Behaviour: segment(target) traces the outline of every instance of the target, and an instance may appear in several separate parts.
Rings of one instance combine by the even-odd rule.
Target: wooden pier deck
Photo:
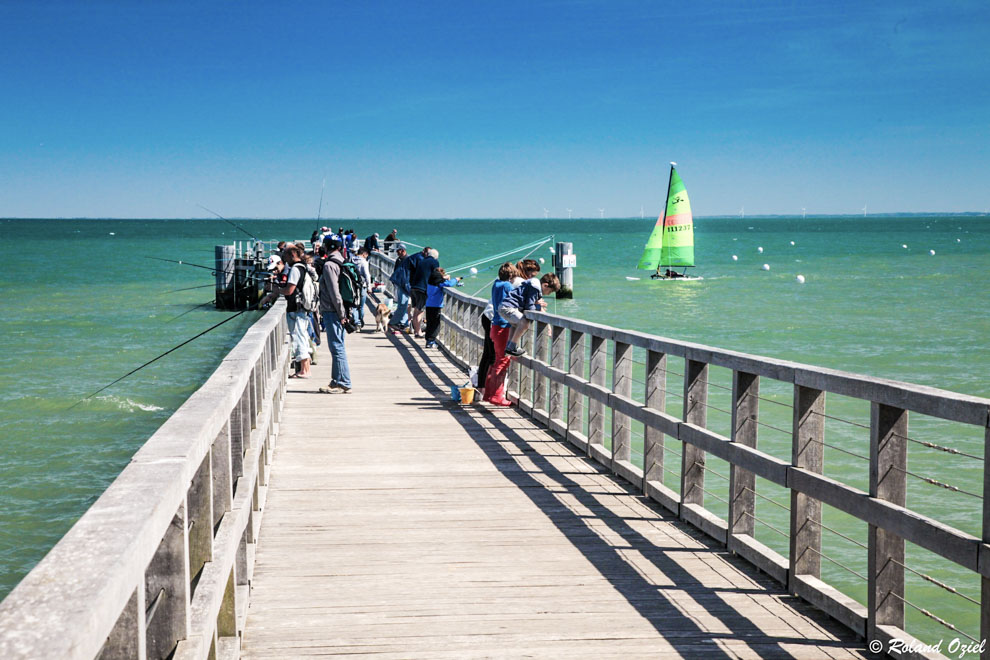
[[[365,333],[348,336],[347,348],[355,391],[347,395],[320,395],[316,389],[328,382],[330,358],[322,346],[313,379],[289,381],[257,551],[241,656],[258,659],[332,655],[419,658],[516,657],[556,658],[780,657],[811,658],[866,657],[865,642],[693,528],[669,515],[516,410],[454,405],[449,400],[450,384],[462,384],[467,378],[436,349],[426,351],[409,337]]]

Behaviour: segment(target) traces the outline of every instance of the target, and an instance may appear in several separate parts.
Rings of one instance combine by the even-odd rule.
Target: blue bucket
[[[461,397],[460,392],[458,386],[451,386],[451,400],[455,402],[460,402]]]

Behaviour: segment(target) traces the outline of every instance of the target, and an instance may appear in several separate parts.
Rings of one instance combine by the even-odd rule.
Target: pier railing
[[[980,641],[990,636],[990,512],[990,475],[982,480],[982,534],[979,538],[906,506],[908,466],[908,413],[963,424],[990,447],[990,399],[709,347],[544,313],[526,312],[533,325],[525,338],[526,357],[515,358],[510,368],[510,397],[524,411],[667,509],[721,543],[868,640],[880,640],[884,649],[901,648],[903,657],[922,656],[923,645],[905,631],[905,605],[945,626],[973,651],[980,642],[905,597],[905,569],[958,596],[959,591],[905,565],[905,543],[914,544],[979,576],[983,598],[971,599],[980,609]],[[866,607],[822,580],[822,530],[823,504],[866,524],[868,540],[851,551],[865,553]],[[861,424],[858,453],[868,464],[868,491],[824,475],[826,438],[826,394],[868,405],[869,424]],[[439,344],[463,369],[479,363],[483,348],[481,316],[487,301],[447,288]],[[790,460],[776,457],[757,448],[762,383],[792,388],[790,403]],[[788,554],[780,554],[756,539],[756,501],[770,499],[757,491],[757,477],[789,492]],[[726,435],[708,428],[709,387],[720,387],[729,397],[730,430]],[[729,463],[728,497],[715,497],[705,481],[708,455]],[[680,382],[669,382],[668,356],[684,360]],[[387,282],[392,260],[376,254],[377,279]],[[677,413],[665,409],[669,390],[684,401]],[[933,485],[955,489],[946,483],[924,478]],[[637,456],[631,451],[634,441],[643,448]],[[643,358],[636,366],[634,378],[634,351]]]
[[[148,440],[114,482],[49,553],[0,604],[0,658],[119,659],[171,658],[191,660],[238,657],[246,610],[256,540],[267,489],[268,468],[278,429],[288,365],[285,306],[281,301],[249,329],[208,380]]]

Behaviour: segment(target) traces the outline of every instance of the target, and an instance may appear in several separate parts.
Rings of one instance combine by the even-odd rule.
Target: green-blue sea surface
[[[703,218],[696,220],[696,281],[652,281],[635,267],[654,220],[333,220],[333,225],[356,229],[360,237],[398,227],[400,240],[437,247],[444,267],[462,266],[550,235],[575,245],[574,300],[549,301],[551,312],[693,342],[990,397],[990,294],[990,217],[940,216]],[[204,381],[259,313],[245,314],[92,397],[79,402],[108,383],[232,314],[214,310],[211,270],[161,261],[154,257],[212,266],[214,245],[249,239],[246,233],[221,220],[0,220],[0,244],[7,263],[0,274],[0,383],[0,598],[4,597],[113,480],[139,446]],[[981,535],[984,430],[917,417],[909,422],[908,505],[977,536]],[[830,395],[827,403],[825,474],[865,490],[868,486],[869,405]],[[867,526],[826,506],[823,515],[822,578],[865,603]],[[761,384],[759,447],[790,461],[791,387],[765,380]],[[906,599],[978,637],[978,606],[909,572]],[[786,557],[789,494],[758,479],[756,538]],[[908,545],[907,565],[979,601],[979,579],[922,549]],[[246,231],[263,239],[309,239],[315,221],[237,220]],[[728,435],[731,373],[712,368],[708,426]],[[709,456],[704,505],[724,518],[729,466]],[[930,642],[959,636],[907,605],[908,630]],[[486,296],[497,261],[458,272],[466,277],[464,291]],[[679,414],[682,365],[670,358],[667,409]],[[668,440],[666,485],[678,489],[679,446]],[[533,251],[552,271],[549,243]],[[952,454],[925,446],[926,442],[964,452]],[[635,443],[634,460],[641,461],[642,442]]]

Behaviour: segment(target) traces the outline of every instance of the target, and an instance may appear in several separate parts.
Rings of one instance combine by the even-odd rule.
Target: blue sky
[[[990,4],[986,0],[929,2],[694,2],[561,1],[437,2],[0,2],[0,217],[205,217],[199,203],[229,217],[314,217],[325,177],[324,217],[542,217],[544,207],[555,217],[637,216],[660,213],[670,160],[677,160],[696,215],[783,213],[851,213],[913,211],[983,211],[990,208]]]

